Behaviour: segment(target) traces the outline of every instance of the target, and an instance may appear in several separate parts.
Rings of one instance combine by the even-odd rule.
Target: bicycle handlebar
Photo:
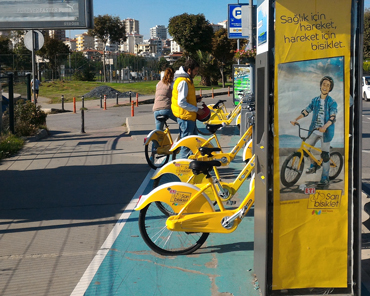
[[[299,130],[299,137],[304,141],[311,136],[312,133],[316,130],[318,130],[318,128],[314,128],[314,129],[310,131],[309,129],[301,128],[299,123],[298,122],[294,122],[294,125],[297,126],[298,126]],[[301,136],[301,130],[307,131],[308,133],[307,137],[305,137]]]

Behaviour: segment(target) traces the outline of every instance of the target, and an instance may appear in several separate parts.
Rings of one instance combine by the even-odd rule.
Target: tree
[[[217,31],[212,41],[212,53],[215,59],[216,60],[220,70],[223,87],[225,87],[224,71],[225,67],[229,64],[232,64],[234,55],[234,48],[233,44],[227,35],[227,31],[226,29],[222,29],[218,31]]]
[[[180,15],[170,18],[168,28],[168,32],[173,38],[187,53],[189,55],[194,58],[198,50],[205,52],[210,52],[212,49],[212,44],[213,30],[209,23],[205,18],[204,14],[200,14],[194,15],[185,13]]]
[[[10,39],[6,37],[0,36],[0,69],[3,65],[10,66],[12,62],[12,55],[11,57],[12,51],[10,50],[10,46],[11,42]]]
[[[51,38],[46,35],[45,37],[45,41],[43,46],[40,50],[36,52],[36,54],[49,61],[48,63],[48,67],[53,70],[53,74],[58,69],[61,64],[65,61],[70,51],[69,52],[69,47],[61,41],[53,38]],[[52,75],[52,79],[54,78]]]
[[[159,71],[163,71],[170,66],[170,63],[163,57],[161,57],[158,63],[158,65]]]
[[[363,39],[364,45],[363,50],[364,58],[370,58],[370,9],[365,9],[364,16],[364,30]]]
[[[126,40],[125,25],[121,21],[119,17],[113,17],[109,15],[99,15],[94,18],[94,29],[89,29],[87,33],[91,36],[96,37],[102,41],[104,45],[103,61],[103,65],[104,81],[106,81],[105,57],[105,51],[107,42],[116,43],[124,42]]]
[[[14,49],[15,59],[14,70],[26,70],[31,71],[32,67],[32,58],[31,51],[30,51],[25,47],[23,37],[20,42],[15,45]]]

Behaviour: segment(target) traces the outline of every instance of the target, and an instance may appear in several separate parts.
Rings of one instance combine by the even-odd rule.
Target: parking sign
[[[249,10],[251,6],[244,4],[228,4],[228,38],[233,39],[248,39],[251,35],[251,21],[250,17],[251,15]]]

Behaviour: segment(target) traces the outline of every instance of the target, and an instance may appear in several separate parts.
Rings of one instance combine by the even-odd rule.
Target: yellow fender
[[[168,163],[159,169],[157,169],[155,173],[151,179],[156,179],[161,176],[165,174],[171,174],[177,176],[181,182],[185,182],[200,187],[204,186],[208,182],[204,174],[194,175],[192,171],[189,167],[189,164],[194,160],[188,159],[181,159],[177,160],[174,160]],[[216,199],[215,198],[212,190],[213,189],[209,188],[204,191],[212,201]]]
[[[245,162],[252,158],[253,154],[253,143],[252,138],[251,141],[250,139],[244,148],[243,155],[243,161]]]
[[[176,150],[178,148],[183,146],[187,147],[191,150],[193,154],[197,153],[200,147],[211,147],[209,148],[215,147],[210,143],[206,144],[204,143],[208,140],[198,135],[191,135],[193,136],[188,136],[181,139],[173,144],[170,150],[172,152]]]
[[[144,143],[144,145],[148,145],[151,140],[155,140],[160,144],[162,144],[162,146],[169,145],[171,144],[169,139],[163,131],[158,129],[152,131],[148,134]]]
[[[195,194],[199,192],[199,188],[191,184],[179,182],[169,182],[171,183],[164,184],[156,188],[146,195],[141,196],[135,210],[138,211],[146,207],[149,203],[156,202],[161,202],[165,203],[170,206],[175,213],[179,213],[180,211],[186,204]],[[205,193],[201,193],[200,195],[189,204],[186,210],[186,213],[214,212],[215,210],[213,204]]]
[[[178,160],[174,160],[168,163],[162,167],[156,170],[155,174],[152,177],[152,179],[156,179],[161,176],[165,174],[171,174],[176,176],[183,182],[187,182],[193,174],[192,170],[189,167],[189,165],[192,160],[188,159],[180,159]]]

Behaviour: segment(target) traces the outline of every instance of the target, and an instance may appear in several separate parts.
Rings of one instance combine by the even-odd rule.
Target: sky
[[[140,34],[144,35],[144,39],[149,39],[150,35],[150,28],[159,25],[163,25],[167,27],[171,17],[185,13],[194,14],[203,13],[206,19],[211,23],[215,23],[215,24],[228,19],[228,4],[234,4],[239,2],[237,1],[223,0],[186,0],[168,0],[170,1],[162,0],[93,0],[93,4],[94,16],[109,14],[107,15],[117,16],[121,19],[132,18],[139,21]],[[85,31],[75,30],[66,31],[67,37],[73,37],[77,34],[83,33]],[[248,1],[239,1],[241,3],[248,3]]]
[[[215,24],[228,19],[228,4],[243,3],[249,3],[249,1],[227,0],[167,0],[93,0],[93,4],[94,16],[109,14],[107,15],[117,16],[121,19],[132,18],[139,21],[140,34],[144,36],[144,39],[149,39],[150,35],[150,28],[159,25],[163,25],[167,27],[171,17],[185,13],[194,14],[202,13],[209,22]],[[71,30],[66,32],[67,37],[73,37],[86,31],[78,30]],[[370,0],[365,0],[364,3],[365,8],[370,8]]]

